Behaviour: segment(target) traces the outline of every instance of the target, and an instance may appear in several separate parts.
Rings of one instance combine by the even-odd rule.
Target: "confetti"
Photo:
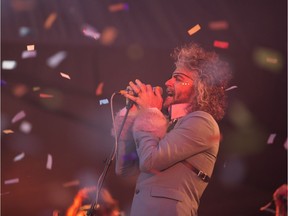
[[[23,26],[21,27],[20,27],[18,32],[21,37],[27,36],[30,32],[30,28],[28,27]]]
[[[114,27],[107,27],[102,31],[100,41],[103,45],[110,45],[114,42],[117,37],[118,32],[116,28]]]
[[[14,123],[22,119],[26,116],[26,113],[23,111],[21,111],[17,113],[12,119],[12,123]]]
[[[15,87],[14,86],[12,91],[15,96],[20,97],[24,96],[28,91],[28,87],[26,85],[22,84],[17,84]]]
[[[33,91],[39,91],[40,89],[40,87],[36,86],[34,88],[33,86]]]
[[[23,151],[22,153],[14,157],[13,161],[15,162],[18,161],[22,160],[25,156],[25,154]]]
[[[23,58],[21,59],[33,58],[37,56],[37,51],[35,50],[30,51],[24,50],[22,53],[21,57]]]
[[[67,187],[76,186],[80,184],[80,181],[79,180],[75,180],[73,181],[67,182],[63,184],[63,187]]]
[[[50,29],[53,24],[55,21],[57,17],[57,14],[54,12],[50,14],[47,18],[44,23],[44,28],[46,29]]]
[[[20,131],[27,134],[31,132],[32,128],[32,124],[30,122],[24,121],[20,124],[19,130],[20,128]]]
[[[270,135],[267,141],[267,144],[273,144],[274,140],[276,136],[276,134],[270,134]]]
[[[33,51],[35,49],[35,45],[27,45],[27,51]]]
[[[3,131],[4,134],[9,134],[14,133],[14,131],[9,129],[6,129],[4,130]]]
[[[102,99],[100,100],[99,101],[100,105],[102,105],[109,104],[109,100],[107,99]]]
[[[71,79],[70,76],[64,73],[60,72],[60,74],[63,78],[70,79]]]
[[[281,72],[281,69],[284,67],[285,61],[282,54],[279,51],[268,48],[263,47],[259,47],[255,49],[253,53],[253,59],[256,64],[260,67],[268,70],[272,72]]]
[[[2,69],[8,70],[12,70],[16,68],[17,64],[17,62],[13,60],[3,60],[2,63]]]
[[[224,90],[227,91],[228,91],[238,88],[237,86],[232,86],[226,89]]]
[[[82,33],[86,36],[92,38],[96,40],[100,38],[100,33],[93,27],[87,24],[86,24],[82,26]]]
[[[114,12],[126,10],[126,11],[129,10],[129,5],[126,3],[119,3],[110,5],[109,6],[108,8],[109,12]]]
[[[228,29],[229,25],[228,22],[224,21],[214,21],[212,22],[211,22],[208,24],[208,28],[212,30],[223,30]]]
[[[218,48],[227,49],[229,47],[229,43],[228,42],[215,40],[213,44],[213,46]]]
[[[103,95],[102,94],[103,92],[104,82],[103,82],[99,83],[99,84],[96,89],[96,92],[95,92],[97,96]]]
[[[201,29],[201,26],[198,24],[196,25],[189,30],[188,29],[188,34],[191,35],[195,34],[197,32]]]
[[[48,154],[47,159],[46,168],[50,170],[52,169],[52,155],[50,154]]]
[[[40,98],[53,98],[54,96],[49,94],[41,93],[39,94]]]
[[[287,140],[283,143],[285,144],[283,145],[286,150],[287,150],[288,146],[288,139],[285,139]]]
[[[15,178],[13,179],[6,180],[5,179],[4,184],[14,184],[19,183],[19,178]]]
[[[1,86],[3,86],[7,84],[8,83],[4,80],[1,80]]]
[[[60,51],[56,53],[47,59],[47,62],[46,62],[48,66],[52,68],[56,68],[67,56],[67,52],[65,51]]]

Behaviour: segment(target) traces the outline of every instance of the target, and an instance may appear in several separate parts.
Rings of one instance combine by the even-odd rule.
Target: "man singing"
[[[133,102],[132,106],[119,139],[116,160],[116,174],[121,175],[138,175],[130,216],[181,216],[196,215],[200,199],[211,177],[217,156],[221,136],[217,122],[223,118],[225,112],[226,102],[225,90],[231,77],[230,71],[227,63],[221,60],[216,53],[205,50],[194,43],[175,49],[172,55],[175,60],[176,67],[170,79],[165,82],[167,97],[163,100],[160,87],[153,89],[150,84],[145,84],[138,80],[129,82],[129,87],[133,93],[125,92],[124,96]],[[116,115],[116,131],[118,131],[128,108],[124,108]]]

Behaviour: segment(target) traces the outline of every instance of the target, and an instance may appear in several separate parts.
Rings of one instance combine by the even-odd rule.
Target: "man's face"
[[[167,108],[167,107],[173,104],[185,103],[189,103],[192,101],[193,85],[193,81],[191,77],[191,72],[188,72],[182,68],[177,67],[175,71],[172,73],[172,77],[168,80],[165,83],[167,96],[162,106]]]

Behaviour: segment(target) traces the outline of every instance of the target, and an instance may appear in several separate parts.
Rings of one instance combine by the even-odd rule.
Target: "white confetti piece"
[[[35,49],[35,45],[27,45],[27,51],[33,51]]]
[[[60,72],[60,74],[62,77],[70,80],[71,79],[69,75],[64,73]]]
[[[2,69],[8,70],[12,70],[16,68],[17,64],[17,62],[13,60],[3,60],[2,63]]]
[[[99,34],[98,30],[91,26],[87,24],[85,24],[84,26],[83,24],[81,31],[82,29],[82,33],[86,36],[94,39],[97,40],[100,38],[100,32]]]
[[[28,27],[23,26],[21,27],[20,27],[18,32],[21,37],[27,36],[30,32],[30,28]]]
[[[37,56],[37,52],[38,51],[34,50],[29,51],[25,50],[22,52],[22,56],[21,54],[22,59],[33,58]]]
[[[226,89],[224,90],[227,91],[228,91],[238,88],[237,86],[232,86]]]
[[[100,100],[99,101],[100,105],[102,105],[109,104],[109,100],[107,99],[102,99]]]
[[[25,156],[25,153],[23,152],[19,154],[20,155],[15,156],[13,160],[14,162],[22,160]]]
[[[47,159],[46,168],[50,170],[52,169],[52,155],[50,154],[48,154]]]
[[[56,53],[48,58],[46,63],[47,63],[48,66],[52,68],[56,68],[67,56],[67,52],[65,51],[60,51]]]
[[[36,86],[34,88],[33,86],[33,91],[37,91],[40,90],[40,87]]]
[[[4,134],[9,134],[14,133],[14,131],[9,129],[6,129],[4,130],[3,131]]]
[[[27,134],[31,132],[32,128],[32,124],[31,123],[27,121],[23,121],[20,125],[20,128],[19,126],[20,131]]]
[[[9,179],[4,181],[4,184],[8,185],[9,184],[14,184],[19,183],[19,178],[15,178],[13,179]]]
[[[14,123],[22,119],[26,116],[26,113],[23,111],[18,112],[14,117],[13,117],[11,122]]]
[[[63,187],[67,187],[76,186],[80,184],[80,181],[78,180],[73,180],[75,181],[71,181],[64,183],[63,182]]]
[[[273,144],[274,140],[276,136],[276,134],[270,134],[270,135],[267,141],[267,144]]]
[[[188,34],[191,35],[195,34],[197,32],[201,29],[201,26],[198,24],[196,25],[189,30],[188,29]]]

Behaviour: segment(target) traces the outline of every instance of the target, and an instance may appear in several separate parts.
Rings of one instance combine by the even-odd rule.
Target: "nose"
[[[171,86],[172,86],[173,82],[173,77],[172,77],[165,82],[165,86],[168,86],[166,87]]]

